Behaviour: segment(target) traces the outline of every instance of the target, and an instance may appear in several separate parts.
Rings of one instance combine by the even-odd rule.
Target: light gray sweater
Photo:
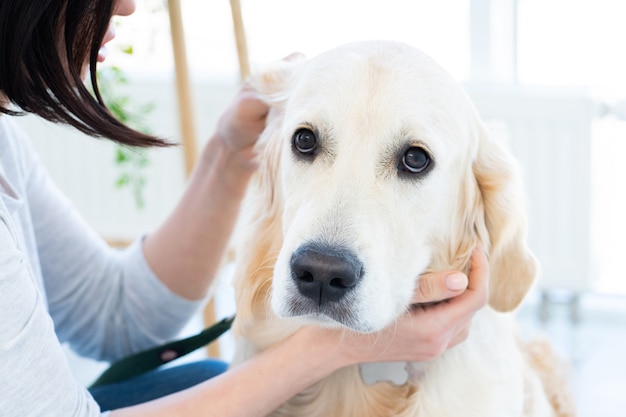
[[[85,388],[75,381],[60,344],[66,342],[79,354],[99,360],[114,360],[130,353],[173,338],[199,306],[200,302],[191,302],[172,293],[152,272],[144,259],[140,239],[124,251],[112,250],[82,219],[69,202],[53,184],[28,139],[9,116],[0,116],[0,417],[73,417],[100,416],[100,410]]]

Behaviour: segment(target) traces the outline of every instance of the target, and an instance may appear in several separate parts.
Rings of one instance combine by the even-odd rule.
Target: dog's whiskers
[[[269,254],[270,256],[265,257],[258,265],[256,269],[252,272],[255,274],[259,272],[264,269],[273,268],[278,258],[279,251],[275,251],[275,252]]]

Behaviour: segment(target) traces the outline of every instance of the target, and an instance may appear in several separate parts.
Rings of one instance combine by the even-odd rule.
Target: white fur
[[[313,163],[301,163],[294,158],[289,139],[282,142],[281,179],[285,201],[283,216],[284,243],[276,264],[273,285],[272,306],[279,315],[285,315],[289,301],[298,295],[288,272],[289,258],[296,248],[312,239],[335,245],[346,245],[357,252],[365,265],[366,274],[350,305],[358,321],[351,327],[365,331],[378,330],[387,325],[406,308],[416,283],[416,279],[430,262],[433,241],[452,232],[446,229],[455,209],[454,200],[459,191],[461,172],[470,168],[466,157],[476,145],[469,142],[462,108],[450,110],[450,98],[442,96],[433,85],[452,83],[446,75],[428,80],[419,77],[409,77],[401,86],[396,78],[363,71],[336,71],[331,67],[318,74],[316,65],[312,64],[304,70],[317,75],[313,89],[304,83],[297,84],[287,105],[282,124],[283,137],[288,138],[303,123],[319,130],[329,155],[322,155]],[[436,167],[425,179],[405,180],[398,177],[394,152],[403,146],[420,142],[434,154]],[[443,110],[456,112],[452,123],[440,116]],[[341,60],[340,51],[318,62],[327,66],[328,59]],[[375,84],[375,90],[369,91],[361,86]],[[397,63],[401,73],[403,61]],[[433,65],[429,60],[419,64]],[[307,80],[306,71],[301,80]]]
[[[476,315],[468,340],[427,364],[409,364],[410,381],[401,387],[383,383],[368,385],[361,380],[358,367],[342,370],[306,391],[276,412],[276,416],[340,416],[483,417],[554,416],[537,377],[529,367],[517,343],[508,312],[517,306],[535,278],[535,262],[525,245],[525,221],[521,188],[514,160],[498,140],[490,136],[464,92],[438,65],[416,49],[397,43],[373,42],[345,45],[306,62],[285,63],[254,78],[253,83],[274,102],[268,125],[259,146],[264,157],[259,176],[252,186],[240,230],[243,236],[237,259],[238,320],[235,327],[246,349],[239,352],[241,360],[293,333],[301,324],[347,327],[360,332],[373,332],[389,325],[407,309],[420,275],[429,270],[465,269],[473,246],[480,241],[490,253],[492,304],[501,314],[488,306]],[[290,270],[290,259],[297,249],[310,241],[345,248],[356,254],[364,267],[364,276],[357,286],[338,302],[347,314],[339,315],[322,310],[300,314],[298,309],[305,297],[298,290]],[[404,175],[397,170],[403,148],[422,146],[432,156],[433,168],[425,175]],[[321,151],[312,159],[303,159],[293,150],[292,135],[302,126],[316,131]],[[388,404],[393,395],[398,395],[398,407]]]

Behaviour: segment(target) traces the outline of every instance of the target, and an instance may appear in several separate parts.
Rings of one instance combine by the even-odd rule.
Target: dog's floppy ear
[[[269,193],[270,199],[267,203],[270,207],[277,203],[272,201],[276,187],[276,175],[280,157],[280,136],[285,106],[293,86],[294,81],[304,65],[305,57],[299,53],[294,53],[286,57],[252,73],[246,80],[270,107],[265,129],[256,145],[257,154],[261,155],[261,164],[257,178],[257,182]]]
[[[525,202],[520,171],[516,161],[503,142],[503,134],[498,134],[497,130],[483,125],[481,130],[477,156],[473,164],[473,171],[479,190],[479,197],[482,201],[484,225],[476,225],[480,235],[487,235],[488,242],[484,242],[488,253],[490,269],[490,292],[489,305],[497,311],[505,312],[514,310],[521,302],[533,283],[537,273],[537,263],[526,242],[526,234],[527,222],[525,212]]]
[[[251,319],[265,313],[264,303],[271,284],[274,262],[282,244],[282,200],[281,189],[278,183],[278,173],[281,156],[281,131],[285,104],[288,99],[293,80],[303,63],[303,56],[293,55],[255,72],[246,80],[270,106],[266,127],[256,145],[256,149],[259,156],[259,167],[249,186],[238,226],[237,252],[247,254],[235,260],[235,286],[237,294],[237,315],[236,328],[249,325]]]
[[[260,156],[260,166],[255,179],[251,187],[254,193],[261,197],[266,201],[257,201],[255,205],[262,206],[258,213],[275,214],[280,205],[279,187],[277,181],[277,174],[280,161],[281,135],[285,105],[288,99],[295,79],[303,66],[305,59],[304,54],[294,53],[255,72],[246,80],[259,94],[270,107],[265,129],[256,145],[257,152]]]
[[[305,55],[298,53],[293,53],[281,60],[273,62],[265,67],[258,69],[250,75],[246,81],[273,107],[284,103],[288,97],[288,93],[291,83],[301,68],[306,60]]]

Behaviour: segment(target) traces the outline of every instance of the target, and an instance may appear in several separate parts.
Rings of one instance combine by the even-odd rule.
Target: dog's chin
[[[273,306],[273,310],[278,316],[295,321],[303,325],[312,325],[330,328],[346,328],[350,330],[362,333],[370,333],[382,329],[383,326],[372,324],[358,317],[359,316],[354,310],[349,307],[349,303],[342,302],[332,303],[320,306],[309,300],[302,297],[295,296],[289,300]]]
[[[342,328],[348,328],[353,330],[353,328],[337,321],[325,315],[316,313],[316,314],[293,315],[289,315],[285,316],[281,315],[282,318],[285,318],[302,326],[303,325],[316,326],[320,327],[337,329]]]

